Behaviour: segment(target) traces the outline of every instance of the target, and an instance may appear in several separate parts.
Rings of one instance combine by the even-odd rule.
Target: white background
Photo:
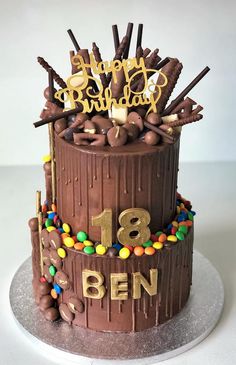
[[[115,23],[119,25],[120,37],[124,36],[128,21],[135,22],[133,46],[136,42],[136,31],[138,22],[144,23],[143,47],[159,48],[161,57],[169,56],[177,57],[184,63],[184,70],[172,97],[176,96],[206,65],[212,68],[210,72],[189,95],[205,108],[203,120],[193,125],[185,126],[182,135],[181,161],[199,161],[236,160],[235,142],[236,126],[234,119],[235,110],[236,52],[236,29],[235,24],[236,4],[234,0],[217,1],[203,0],[194,1],[184,0],[146,1],[108,0],[103,1],[95,0],[83,1],[47,0],[0,0],[1,9],[0,18],[1,65],[0,70],[1,115],[0,122],[0,165],[40,164],[42,155],[48,152],[47,126],[35,130],[32,123],[37,120],[44,103],[43,91],[47,84],[47,74],[36,61],[37,56],[43,56],[63,78],[69,77],[70,67],[68,53],[73,46],[66,32],[67,28],[72,28],[81,47],[91,49],[92,40],[97,42],[104,59],[111,59],[114,55],[111,25]]]

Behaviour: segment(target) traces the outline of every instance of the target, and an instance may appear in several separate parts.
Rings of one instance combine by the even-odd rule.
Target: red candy
[[[151,241],[155,242],[159,239],[158,238],[155,234],[151,234],[150,239]]]
[[[46,281],[45,277],[41,277],[40,280],[41,283],[47,282]]]
[[[176,231],[177,233],[177,228],[176,227],[172,227],[171,230],[171,235],[175,235]]]
[[[128,245],[124,245],[124,247],[128,248],[131,253],[133,252],[134,248],[132,246]]]

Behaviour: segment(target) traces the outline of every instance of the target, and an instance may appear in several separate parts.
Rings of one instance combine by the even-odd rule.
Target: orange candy
[[[179,226],[183,226],[181,225],[186,226],[187,226],[187,221],[181,221],[183,222],[179,222]]]
[[[57,299],[58,296],[55,290],[56,289],[52,289],[51,291],[51,295],[53,299]]]
[[[141,246],[135,246],[134,249],[134,254],[137,256],[142,256],[144,253],[144,248]]]
[[[61,237],[63,241],[66,237],[70,237],[71,236],[67,233],[62,233],[61,236]]]
[[[55,204],[52,204],[51,208],[53,212],[57,212],[57,208]]]
[[[166,234],[162,233],[158,238],[158,241],[162,243],[166,241],[167,239],[167,238]]]
[[[191,227],[193,223],[191,220],[188,220],[184,223],[186,223],[187,227]]]
[[[78,243],[75,243],[74,248],[77,250],[82,251],[85,246],[84,243],[80,242],[76,242]]]
[[[146,247],[145,250],[145,254],[147,255],[151,255],[155,254],[156,251],[154,247],[150,246],[151,247]]]

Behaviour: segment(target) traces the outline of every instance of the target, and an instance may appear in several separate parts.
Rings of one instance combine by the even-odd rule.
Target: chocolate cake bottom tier
[[[123,260],[119,257],[100,256],[96,254],[88,255],[73,248],[63,247],[66,252],[66,257],[62,259],[58,257],[56,249],[49,247],[44,256],[44,277],[42,282],[38,274],[37,266],[39,265],[38,236],[37,232],[32,232],[32,238],[33,250],[32,254],[34,278],[33,283],[36,301],[47,319],[54,320],[59,316],[70,324],[99,331],[130,332],[141,331],[161,324],[170,319],[182,309],[187,301],[189,296],[192,278],[193,225],[183,240],[165,245],[152,256],[146,255],[139,257],[132,254],[128,260]],[[49,269],[56,266],[56,273]],[[55,298],[50,300],[50,291],[52,287],[51,296]],[[59,287],[59,292],[55,293]]]

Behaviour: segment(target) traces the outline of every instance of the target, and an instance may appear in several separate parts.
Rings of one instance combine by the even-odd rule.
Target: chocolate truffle
[[[38,220],[35,216],[35,218],[31,218],[28,222],[29,228],[30,226],[31,231],[35,232],[38,231]]]
[[[53,249],[57,249],[61,247],[62,245],[62,240],[60,234],[55,230],[54,230],[49,233],[49,240],[50,244]]]
[[[63,319],[70,324],[71,324],[74,318],[74,314],[70,311],[67,305],[68,304],[62,303],[61,303],[59,307],[59,311],[62,318]]]
[[[97,115],[92,118],[92,122],[95,124],[97,133],[102,134],[107,134],[110,128],[111,129],[113,126],[113,124],[111,120],[107,118],[105,118],[99,115]]]
[[[136,124],[126,122],[123,126],[127,131],[128,135],[128,141],[131,142],[137,139],[140,131],[137,125],[134,125]]]
[[[68,289],[70,286],[69,279],[67,275],[62,271],[57,271],[57,272],[54,278],[56,283],[64,290]]]
[[[128,114],[127,121],[128,123],[132,123],[136,125],[141,130],[139,131],[143,131],[144,126],[142,118],[137,112],[132,112]]]
[[[62,260],[57,253],[57,251],[53,249],[50,252],[50,258],[51,264],[57,268],[58,269],[60,269],[62,266]]]
[[[57,308],[52,307],[47,309],[46,309],[44,313],[44,316],[46,320],[50,321],[54,321],[58,319],[59,317],[59,312]]]
[[[49,308],[54,306],[54,299],[50,296],[52,295],[44,295],[40,300],[39,307],[41,311],[44,311]]]
[[[144,139],[145,143],[147,143],[149,145],[154,145],[158,144],[158,143],[160,140],[160,136],[156,133],[152,131],[149,131],[145,134]]]
[[[147,120],[150,124],[158,126],[159,125],[162,123],[160,115],[156,113],[152,112],[150,113],[149,113],[146,119],[147,119]]]
[[[51,264],[50,257],[50,250],[48,248],[44,248],[42,251],[43,263],[48,266],[52,265]]]
[[[49,248],[50,246],[49,237],[49,233],[46,228],[44,228],[41,233],[41,238],[43,245],[45,248]]]
[[[38,293],[42,296],[42,295],[46,295],[49,294],[52,288],[52,285],[50,284],[46,281],[47,282],[39,282],[37,289]]]
[[[67,304],[70,311],[75,314],[77,312],[82,313],[84,310],[84,305],[82,301],[75,297],[71,297],[68,302],[68,304]]]
[[[67,123],[65,119],[64,118],[60,118],[62,119],[57,119],[59,120],[55,121],[54,126],[54,130],[55,130],[57,134],[59,134],[64,130],[66,129],[67,125]]]
[[[108,143],[109,143],[111,147],[118,147],[124,145],[127,141],[128,137],[128,133],[126,129],[120,126],[115,126],[117,127],[113,127],[108,131],[107,135]]]

